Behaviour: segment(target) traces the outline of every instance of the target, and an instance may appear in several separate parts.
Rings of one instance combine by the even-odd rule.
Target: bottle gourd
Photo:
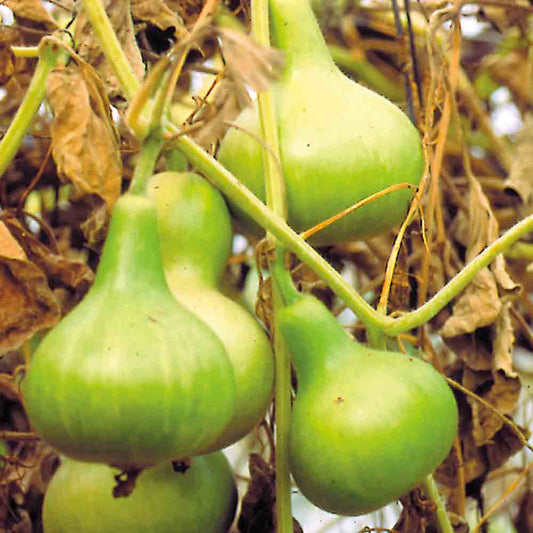
[[[175,300],[167,286],[161,261],[155,206],[150,199],[128,193],[116,203],[94,284],[81,303],[47,335],[36,350],[23,385],[24,398],[31,423],[46,441],[66,455],[85,461],[107,463],[124,467],[142,467],[192,455],[214,442],[231,418],[234,406],[234,381],[233,370],[221,342],[207,326]]]
[[[69,459],[63,459],[46,492],[43,505],[43,533],[226,533],[233,519],[237,502],[237,492],[230,465],[221,451],[214,454],[193,458],[190,467],[183,472],[174,470],[170,462],[142,471],[138,477],[133,491],[126,497],[114,498],[112,492],[117,483],[114,477],[120,472],[106,465],[81,462]]]
[[[287,191],[289,224],[298,232],[306,230],[346,209],[357,202],[392,185],[403,183],[418,185],[423,171],[423,156],[418,132],[405,115],[391,102],[346,77],[335,65],[330,55],[308,0],[270,0],[272,44],[285,53],[286,64],[280,80],[272,85],[277,112],[281,159]],[[403,189],[391,193],[351,213],[311,237],[310,242],[317,245],[328,245],[372,236],[390,230],[402,220],[413,195],[411,190]],[[256,141],[261,132],[256,105],[244,110],[236,121],[239,127],[230,129],[221,143],[218,159],[225,166],[255,194],[264,201],[265,193],[261,144]],[[261,234],[261,229],[235,206],[234,211],[248,229]]]
[[[228,209],[220,193],[198,174],[167,172],[154,176],[150,182],[150,193],[157,206],[159,231],[163,263],[170,289],[179,302],[204,321],[218,335],[225,347],[234,370],[236,386],[235,395],[235,407],[232,419],[218,439],[207,450],[219,449],[235,442],[247,434],[264,416],[272,397],[274,378],[274,365],[269,340],[260,325],[244,308],[221,293],[219,287],[232,244],[232,226]]]
[[[318,507],[335,514],[356,515],[371,512],[399,498],[417,485],[439,465],[450,450],[457,430],[458,416],[454,397],[444,378],[430,365],[415,357],[367,348],[350,339],[327,308],[312,296],[300,296],[279,312],[277,325],[287,343],[297,371],[298,388],[292,416],[290,435],[290,469],[301,492]]]

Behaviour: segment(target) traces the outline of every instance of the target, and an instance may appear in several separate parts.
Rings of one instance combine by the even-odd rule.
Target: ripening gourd
[[[164,172],[155,176],[150,180],[150,193],[156,204],[163,263],[169,286],[176,299],[205,322],[218,335],[225,347],[234,370],[236,386],[235,393],[235,406],[232,419],[216,442],[208,447],[206,451],[222,448],[235,442],[252,430],[264,416],[272,397],[274,378],[274,364],[269,341],[262,327],[244,308],[221,293],[219,287],[232,244],[232,226],[228,209],[221,194],[197,173]]]
[[[46,492],[43,505],[43,533],[226,533],[234,517],[237,501],[237,492],[230,465],[221,451],[214,454],[193,458],[190,467],[184,471],[175,471],[170,462],[142,471],[138,477],[133,491],[126,497],[114,498],[112,492],[117,483],[115,477],[120,471],[107,465],[81,462],[65,458],[51,481]]]
[[[417,358],[397,353],[368,348],[350,339],[328,309],[313,296],[293,297],[292,302],[279,312],[277,325],[287,343],[297,371],[298,389],[293,409],[290,434],[290,468],[297,485],[305,496],[317,506],[331,513],[350,516],[368,513],[396,500],[420,483],[439,465],[449,452],[457,430],[458,416],[455,398],[445,380],[432,366]]]
[[[211,444],[221,433],[233,415],[235,388],[233,370],[221,341],[205,324],[174,299],[167,285],[161,260],[155,207],[151,199],[127,193],[117,201],[93,286],[79,305],[48,333],[35,352],[23,384],[25,402],[31,423],[44,440],[66,455],[89,462],[102,462],[123,467],[142,467],[191,455]]]
[[[424,164],[419,134],[405,114],[387,99],[347,78],[333,62],[310,6],[307,0],[270,0],[272,44],[284,52],[286,63],[280,80],[275,82],[272,87],[277,113],[281,160],[286,184],[288,205],[288,223],[300,233],[333,216],[361,200],[392,185],[406,183],[416,186],[420,181]],[[402,221],[413,194],[411,190],[400,189],[368,204],[317,233],[309,239],[312,244],[327,245],[373,236],[389,230]],[[242,112],[236,122],[239,128],[230,128],[221,143],[217,159],[264,202],[265,192],[261,144],[256,140],[261,131],[256,106],[250,106]],[[235,206],[234,211],[248,229],[260,234],[261,230]]]

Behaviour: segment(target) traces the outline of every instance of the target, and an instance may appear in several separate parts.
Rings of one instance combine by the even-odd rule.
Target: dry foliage
[[[328,41],[349,51],[354,61],[341,64],[345,72],[367,86],[390,97],[411,115],[423,136],[427,165],[420,212],[414,208],[391,279],[383,275],[397,232],[322,250],[323,255],[338,269],[350,270],[360,294],[371,294],[375,305],[384,284],[392,284],[388,304],[389,312],[413,310],[439,291],[458,271],[504,231],[533,210],[533,155],[531,6],[524,2],[478,2],[468,6],[481,28],[475,36],[461,35],[457,17],[462,4],[433,2],[411,4],[411,31],[403,20],[400,33],[390,3],[328,2],[320,18]],[[46,103],[2,179],[0,204],[0,429],[6,432],[9,452],[0,479],[0,531],[40,532],[40,501],[57,462],[54,453],[31,433],[18,392],[18,377],[37,334],[51,327],[81,299],[91,284],[112,206],[131,178],[137,146],[123,120],[127,106],[120,88],[79,3],[43,4],[42,0],[5,0],[15,17],[14,24],[0,27],[0,117],[6,129],[22,99],[35,69],[35,60],[14,56],[12,45],[35,45],[42,37],[75,20],[74,57],[67,67],[53,71],[48,81]],[[508,466],[507,460],[523,448],[529,431],[512,422],[525,395],[512,355],[516,346],[533,352],[531,243],[522,252],[495,259],[450,305],[409,337],[440,369],[473,394],[455,391],[461,413],[458,442],[437,473],[457,533],[469,530],[464,520],[466,497],[475,497],[481,514],[487,511],[483,484]],[[194,27],[205,4],[202,0],[105,0],[105,7],[134,74],[140,81],[167,52],[189,43],[192,49],[179,78],[172,103],[186,132],[211,151],[249,98],[244,86],[265,91],[284,63],[278,51],[260,48],[244,34],[206,22]],[[274,532],[274,467],[260,455],[250,456],[251,481],[236,526],[242,532]],[[402,499],[403,511],[393,530],[408,533],[434,532],[433,509],[416,490]],[[529,482],[523,490],[511,488],[506,498],[517,503],[512,519],[520,533],[533,529],[533,491]],[[522,122],[519,130],[503,136],[494,130],[495,91],[504,91]],[[343,305],[307,267],[293,263],[296,280],[304,291],[312,291],[337,313]],[[269,283],[260,282],[258,309],[263,322],[270,323],[272,306]],[[224,1],[239,23],[248,26],[249,1]],[[191,72],[208,70],[211,76],[201,89],[192,94]],[[241,289],[249,267],[235,259],[235,290]],[[259,265],[267,251],[256,247]]]

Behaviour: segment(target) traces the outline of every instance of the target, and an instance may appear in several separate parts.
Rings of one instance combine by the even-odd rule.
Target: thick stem
[[[424,481],[422,485],[427,497],[436,505],[436,510],[435,514],[439,533],[453,533],[454,531],[445,508],[440,496],[437,486],[432,475],[429,475]]]
[[[153,174],[156,163],[164,143],[159,131],[155,130],[143,143],[135,169],[132,181],[129,190],[130,194],[142,196],[147,196],[148,181]]]
[[[278,332],[275,319],[274,326],[275,383],[276,431],[275,459],[276,469],[276,533],[293,533],[291,502],[291,481],[289,459],[289,439],[291,420],[291,376],[289,351],[282,337]],[[280,218],[285,219],[287,211],[285,186],[280,159],[278,131],[274,103],[271,91],[258,94],[258,103],[263,142],[269,147],[271,152],[263,149],[263,160],[265,175],[267,206]],[[267,48],[270,44],[268,0],[252,0],[252,28],[254,36],[258,43]],[[278,287],[272,285],[274,317],[284,305]],[[277,246],[278,263],[283,267],[283,248]],[[269,232],[266,237],[273,242],[278,242]],[[270,263],[273,278],[277,277]]]
[[[28,130],[44,98],[46,90],[46,80],[51,70],[57,66],[66,63],[68,59],[68,53],[62,48],[62,44],[56,37],[44,37],[41,41],[39,48],[39,61],[22,103],[19,107],[0,144],[0,175],[3,175],[7,167],[17,152],[21,142]]]

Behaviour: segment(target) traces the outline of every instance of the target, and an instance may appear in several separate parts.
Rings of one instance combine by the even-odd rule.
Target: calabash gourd
[[[374,350],[351,340],[325,306],[312,296],[302,296],[279,312],[277,325],[288,345],[296,368],[298,381],[297,397],[293,409],[290,436],[290,467],[295,480],[304,495],[317,506],[329,512],[344,515],[356,515],[371,512],[399,498],[417,485],[439,465],[450,450],[457,429],[458,417],[454,396],[443,377],[430,365],[420,359],[393,352]]]
[[[169,461],[157,467],[145,470],[138,476],[133,492],[126,497],[114,498],[112,492],[116,482],[114,478],[120,471],[107,465],[81,462],[65,459],[52,479],[45,495],[43,506],[43,533],[226,533],[233,519],[237,502],[237,492],[230,465],[222,452],[194,458],[186,471],[175,471]]]
[[[85,461],[107,463],[124,467],[153,465],[164,461],[192,455],[210,445],[222,431],[233,415],[235,387],[232,367],[221,342],[206,325],[175,300],[167,286],[161,261],[155,206],[149,198],[125,194],[116,203],[94,284],[82,302],[47,335],[36,350],[23,385],[24,398],[31,423],[46,441],[66,455]]]
[[[392,185],[403,183],[418,185],[423,169],[423,158],[419,134],[407,117],[391,102],[347,78],[334,64],[307,0],[270,0],[272,44],[285,52],[286,63],[280,80],[272,85],[277,111],[281,159],[287,191],[289,224],[298,232],[306,230],[371,195]],[[326,245],[373,236],[391,229],[403,219],[412,195],[411,190],[401,189],[360,208],[311,237],[310,242],[317,245]],[[261,132],[256,106],[250,106],[242,112],[236,122],[239,127],[230,129],[221,143],[218,158],[236,177],[264,201],[265,193],[261,144],[256,141]],[[233,210],[249,230],[260,233],[260,229],[235,206]]]
[[[219,287],[232,244],[232,226],[228,209],[221,194],[198,174],[167,172],[154,176],[150,183],[150,192],[157,206],[159,231],[163,262],[169,286],[176,299],[209,325],[221,340],[226,349],[234,370],[236,385],[235,407],[232,419],[221,435],[207,450],[218,449],[232,444],[247,434],[264,416],[273,393],[274,365],[269,340],[260,325],[244,308],[221,293]]]

